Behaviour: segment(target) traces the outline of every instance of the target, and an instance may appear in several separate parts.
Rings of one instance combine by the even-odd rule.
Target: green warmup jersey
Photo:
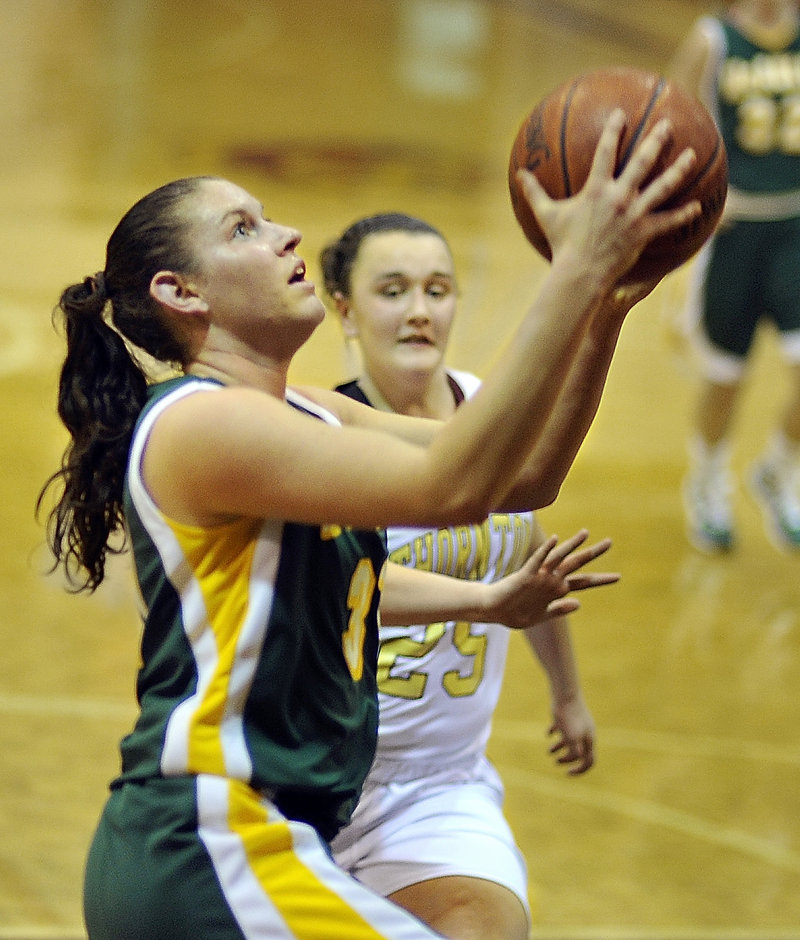
[[[378,578],[385,556],[385,539],[377,532],[356,532],[333,525],[320,527],[246,518],[209,528],[179,524],[160,513],[143,486],[140,471],[145,442],[155,418],[176,399],[187,394],[216,394],[222,386],[212,381],[183,377],[154,386],[133,439],[125,489],[125,510],[144,618],[137,691],[141,712],[134,729],[122,742],[122,773],[112,786],[158,777],[206,774],[242,780],[266,794],[287,817],[310,823],[327,840],[349,819],[374,754],[377,731],[376,683]],[[316,418],[336,423],[335,418],[306,400],[288,393],[290,404]]]
[[[800,35],[781,51],[768,51],[756,45],[740,33],[732,23],[722,18],[719,22],[723,32],[716,87],[712,92],[712,110],[716,110],[720,128],[728,153],[730,186],[744,192],[774,193],[797,189],[800,176]]]

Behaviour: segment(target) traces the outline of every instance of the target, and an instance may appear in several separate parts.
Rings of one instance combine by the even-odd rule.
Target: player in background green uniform
[[[750,484],[765,513],[768,532],[780,547],[800,549],[800,507],[798,469],[800,458],[800,20],[796,0],[734,0],[723,15],[701,17],[676,54],[671,75],[699,96],[715,115],[727,149],[729,164],[729,193],[721,226],[695,262],[688,311],[698,330],[694,331],[702,370],[702,385],[689,444],[691,467],[684,487],[690,538],[698,548],[711,551],[729,551],[735,543],[735,523],[730,498],[733,486],[730,464],[735,410],[759,323],[769,319],[778,330],[781,349],[790,370],[790,397],[764,452],[752,470]]]

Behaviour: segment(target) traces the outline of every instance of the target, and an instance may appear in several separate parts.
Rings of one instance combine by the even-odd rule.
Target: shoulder
[[[704,54],[718,53],[725,48],[727,42],[726,38],[727,32],[726,22],[719,17],[707,15],[701,17],[696,20],[686,37],[683,44],[686,49],[692,50],[697,54]]]
[[[710,15],[702,15],[694,22],[685,39],[684,43],[702,48],[718,47],[725,44],[726,28],[733,28],[727,21],[718,16]]]
[[[159,450],[173,451],[178,455],[185,454],[187,448],[200,447],[218,462],[231,454],[233,443],[246,449],[256,430],[260,440],[283,439],[297,427],[297,410],[301,409],[333,424],[339,423],[334,416],[327,415],[324,408],[316,407],[310,400],[304,408],[302,396],[280,397],[262,389],[244,385],[228,385],[204,378],[188,377],[185,381],[176,383],[169,387],[154,389],[140,420],[138,436],[145,439],[148,450],[153,451],[153,444],[158,440]]]
[[[709,15],[705,15],[698,18],[695,24],[694,28],[697,34],[705,37],[709,41],[719,41],[725,35],[726,25],[734,28],[728,21],[719,16]]]
[[[723,24],[719,17],[706,15],[697,19],[674,55],[669,69],[670,77],[710,105],[715,96],[714,90],[715,75],[725,54],[727,42]]]
[[[220,391],[225,387],[215,380],[203,379],[192,376],[180,376],[150,385],[147,392],[147,400],[139,418],[139,428],[144,425],[151,426],[160,414],[173,404],[198,392]]]

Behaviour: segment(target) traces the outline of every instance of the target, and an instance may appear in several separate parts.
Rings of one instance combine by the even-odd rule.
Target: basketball
[[[674,83],[657,74],[626,67],[597,69],[569,80],[547,95],[525,118],[514,141],[509,162],[509,187],[514,214],[527,239],[544,258],[551,260],[550,247],[516,180],[516,172],[523,167],[532,172],[552,199],[561,199],[576,194],[582,187],[589,172],[599,138],[611,112],[619,106],[627,113],[627,123],[621,139],[615,174],[620,174],[636,144],[663,118],[671,119],[674,129],[673,140],[666,145],[653,172],[653,177],[670,165],[685,147],[692,146],[698,156],[694,171],[683,187],[659,208],[675,208],[688,201],[699,200],[702,213],[690,223],[651,241],[623,281],[627,283],[656,279],[684,263],[696,253],[713,232],[721,216],[727,192],[728,170],[725,148],[712,117],[700,101]]]

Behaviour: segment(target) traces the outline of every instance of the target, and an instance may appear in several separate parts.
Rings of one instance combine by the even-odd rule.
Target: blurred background
[[[33,513],[38,490],[58,463],[66,439],[55,417],[55,388],[63,346],[49,319],[62,287],[102,268],[107,236],[136,198],[170,178],[198,173],[225,175],[257,195],[271,218],[300,228],[311,278],[319,282],[317,253],[329,239],[362,213],[395,209],[422,216],[443,230],[453,249],[463,297],[448,357],[451,365],[484,375],[536,291],[545,268],[516,227],[507,194],[507,159],[519,123],[540,97],[578,71],[613,63],[662,70],[695,18],[715,5],[697,0],[362,0],[279,3],[272,0],[8,0],[0,5],[0,448],[0,938],[70,940],[83,937],[80,903],[84,856],[117,761],[117,742],[132,724],[139,626],[124,559],[92,598],[69,596],[58,577],[46,577],[48,558]],[[779,553],[766,539],[757,509],[743,490],[735,495],[741,547],[721,560],[698,555],[685,541],[680,492],[694,376],[678,327],[688,271],[668,276],[627,322],[598,417],[556,504],[541,515],[546,528],[564,537],[583,525],[616,543],[602,567],[623,572],[621,584],[587,596],[572,624],[586,691],[598,724],[599,761],[587,777],[567,779],[546,752],[549,705],[543,675],[515,636],[490,751],[507,785],[507,814],[529,863],[536,938],[768,939],[800,937],[800,558]],[[773,338],[763,334],[740,413],[734,464],[741,472],[754,457],[785,390]],[[354,374],[338,325],[330,316],[297,358],[292,379],[329,386]]]

